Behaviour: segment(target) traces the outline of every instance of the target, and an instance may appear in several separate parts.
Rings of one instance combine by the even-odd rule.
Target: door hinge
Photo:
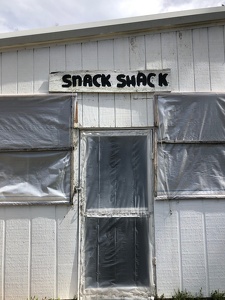
[[[79,193],[81,191],[81,187],[79,186],[75,186],[74,189],[74,194]]]

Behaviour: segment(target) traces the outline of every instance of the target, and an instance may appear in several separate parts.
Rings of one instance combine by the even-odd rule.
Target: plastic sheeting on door
[[[225,197],[225,170],[224,166],[225,156],[225,95],[222,94],[197,93],[193,94],[168,94],[157,96],[156,107],[157,111],[158,135],[158,145],[157,149],[158,163],[157,186],[157,198],[168,199],[180,198],[211,197]]]
[[[140,287],[148,287],[150,282],[149,273],[149,229],[148,218],[127,218],[87,218],[85,230],[86,235],[85,238],[85,258],[86,262],[85,269],[85,288]]]
[[[83,199],[81,209],[83,213],[82,224],[83,231],[82,240],[82,270],[81,274],[82,298],[87,299],[92,299],[100,297],[107,299],[126,297],[131,298],[137,297],[144,298],[153,294],[153,271],[152,266],[153,234],[151,230],[150,202],[152,189],[150,167],[151,131],[141,131],[107,132],[94,132],[82,133],[81,137],[82,179]]]
[[[147,183],[147,158],[146,154],[147,148],[147,140],[146,136],[89,136],[87,140],[87,153],[86,176],[87,183],[86,188],[87,198],[86,207],[87,209],[106,208],[137,208],[142,207],[146,208],[148,206]]]
[[[72,129],[72,96],[59,95],[17,96],[8,96],[0,98],[0,198],[0,202],[23,203],[31,200],[36,202],[45,200],[58,201],[69,201],[71,192],[71,170],[70,170],[72,138],[71,127]]]

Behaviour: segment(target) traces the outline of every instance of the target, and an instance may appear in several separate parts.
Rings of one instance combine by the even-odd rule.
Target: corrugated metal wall
[[[225,91],[224,26],[218,26],[207,28],[168,32],[64,45],[57,45],[48,47],[5,52],[0,55],[0,94],[17,94],[48,93],[48,76],[50,72],[69,70],[102,70],[171,69],[173,91],[210,92]],[[26,299],[30,296],[72,298],[77,295],[77,208],[61,206],[32,207],[0,207],[0,299]],[[202,288],[203,294],[208,295],[210,291],[217,288],[224,289],[225,275],[225,200],[220,200],[188,201],[155,202],[155,226],[158,294],[169,296],[178,288],[195,292]],[[81,127],[142,127],[153,124],[152,95],[148,94],[111,94],[103,95],[84,94],[79,96],[79,123]]]

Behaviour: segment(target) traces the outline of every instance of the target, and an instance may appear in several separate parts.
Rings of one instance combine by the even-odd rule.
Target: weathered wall
[[[210,92],[225,91],[224,26],[159,33],[63,45],[56,45],[48,47],[5,52],[0,54],[0,94],[19,94],[48,93],[48,74],[53,71],[90,70],[100,70],[171,69],[173,91]],[[0,299],[26,299],[31,296],[73,298],[77,293],[77,205],[73,207],[57,206],[37,207],[0,207]],[[224,257],[225,235],[225,200],[192,201],[155,202],[155,227],[158,293],[169,297],[177,288],[197,291],[202,287],[204,294],[208,295],[209,291],[216,288],[224,289],[225,269]],[[79,96],[79,123],[81,127],[143,127],[153,125],[152,102],[152,94],[116,94],[98,95],[84,94]]]
[[[217,289],[224,290],[225,276],[225,254],[224,250],[225,242],[225,200],[183,200],[179,202],[173,201],[168,201],[156,203],[155,208],[156,244],[157,266],[157,275],[158,291],[159,295],[164,293],[168,296],[179,288],[181,290],[187,289],[193,293],[199,293],[201,288],[204,295],[208,295],[213,291]]]

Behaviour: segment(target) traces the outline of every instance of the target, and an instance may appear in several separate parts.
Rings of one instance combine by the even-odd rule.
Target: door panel
[[[149,226],[148,222],[148,218],[135,218],[87,218],[85,226],[86,227],[85,242],[85,288],[112,287],[128,287],[149,286],[149,265],[148,258],[149,248],[148,241],[149,237],[148,230]]]
[[[102,208],[147,207],[148,203],[147,202],[148,197],[147,192],[147,159],[146,155],[147,149],[147,141],[146,136],[104,136],[99,137],[94,136],[87,139],[87,148],[86,185],[86,209],[97,208]]]
[[[127,131],[82,132],[81,137],[81,151],[82,189],[83,193],[81,209],[81,282],[80,293],[87,298],[91,298],[100,294],[104,298],[108,298],[111,290],[120,297],[126,296],[131,298],[135,295],[149,296],[153,288],[151,254],[153,241],[151,240],[152,232],[152,214],[152,175],[151,158],[152,154],[151,135],[151,130],[134,130]]]

